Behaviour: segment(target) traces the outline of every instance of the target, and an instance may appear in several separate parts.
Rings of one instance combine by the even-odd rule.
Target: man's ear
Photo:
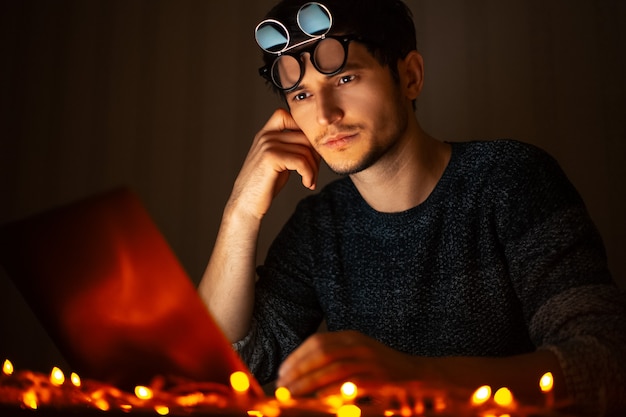
[[[399,67],[400,81],[405,90],[406,95],[408,100],[415,100],[420,94],[423,86],[424,68],[422,56],[415,49],[407,54],[405,58],[401,60]]]

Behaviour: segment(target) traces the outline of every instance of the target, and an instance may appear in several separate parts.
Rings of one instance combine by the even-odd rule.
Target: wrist
[[[234,201],[231,200],[227,202],[222,215],[222,222],[234,226],[251,227],[253,230],[259,227],[262,219],[263,215],[250,210],[249,205],[242,202]]]

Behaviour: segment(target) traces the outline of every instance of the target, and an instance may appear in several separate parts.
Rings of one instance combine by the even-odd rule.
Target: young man
[[[423,84],[423,61],[416,49],[415,31],[409,11],[400,0],[327,0],[323,4],[284,0],[271,10],[256,31],[257,41],[265,52],[262,73],[283,96],[289,110],[278,109],[255,137],[227,204],[215,246],[199,291],[213,315],[262,383],[275,380],[296,395],[306,395],[348,380],[421,380],[431,383],[443,382],[472,389],[484,384],[509,387],[519,398],[530,401],[541,395],[536,383],[545,371],[553,372],[558,397],[595,410],[623,407],[626,351],[624,304],[608,272],[602,243],[579,197],[553,159],[534,147],[511,141],[444,143],[423,132],[413,110]],[[256,243],[261,221],[292,170],[298,172],[305,187],[315,189],[320,158],[343,177],[302,201],[271,247],[264,265],[255,269]],[[315,332],[324,318],[330,332]]]

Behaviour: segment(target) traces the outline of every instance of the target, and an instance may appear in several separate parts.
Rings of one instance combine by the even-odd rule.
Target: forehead
[[[357,67],[364,68],[373,67],[380,68],[382,67],[378,60],[371,54],[366,45],[358,41],[352,41],[349,46],[348,51],[348,55],[346,64],[345,69],[348,69],[350,67]]]

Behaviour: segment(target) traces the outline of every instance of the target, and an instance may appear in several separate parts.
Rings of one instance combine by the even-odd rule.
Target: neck
[[[431,137],[423,131],[416,120],[412,119],[406,135],[399,141],[397,145],[375,164],[369,168],[351,176],[353,182],[362,196],[371,207],[377,211],[389,213],[405,211],[424,202],[432,192],[440,179],[449,161],[451,152],[450,146]]]

